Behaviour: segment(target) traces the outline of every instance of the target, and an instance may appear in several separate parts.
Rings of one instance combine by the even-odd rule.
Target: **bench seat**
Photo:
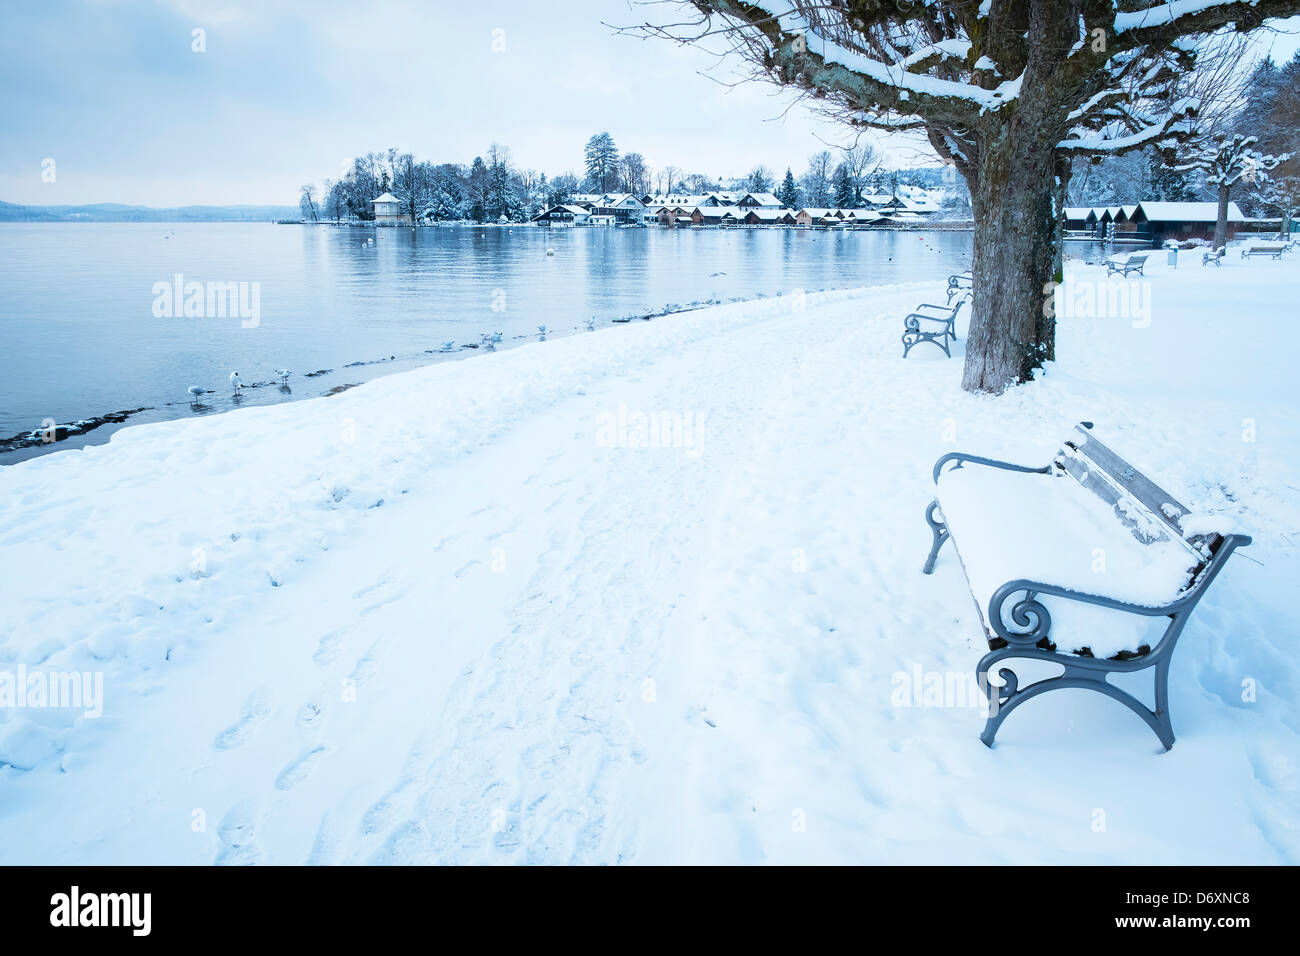
[[[990,748],[1004,719],[1028,700],[1057,689],[1084,689],[1111,697],[1142,719],[1168,750],[1175,741],[1169,709],[1168,681],[1173,650],[1191,614],[1234,550],[1252,543],[1248,535],[1223,532],[1220,519],[1194,514],[1093,435],[1091,422],[1081,422],[1047,465],[1030,466],[954,451],[939,458],[932,471],[937,493],[924,514],[933,539],[922,573],[931,574],[943,544],[952,541],[983,626],[989,649],[976,666],[976,680],[990,703],[981,740]],[[1108,676],[1150,670],[1154,679],[1154,708],[1108,680]],[[1023,684],[1016,670],[1026,665],[1038,669],[1044,661],[1059,668],[1058,674]]]
[[[1150,543],[1143,543],[1115,518],[1112,508],[1069,477],[968,466],[943,472],[936,488],[941,508],[990,642],[997,637],[988,619],[994,593],[1010,580],[1031,580],[1154,608],[1171,602],[1185,589],[1202,559],[1182,540],[1160,531]],[[1160,634],[1148,620],[1097,606],[1043,596],[1041,600],[1053,617],[1053,635],[1062,651],[1077,652],[1086,647],[1097,658],[1110,658],[1125,652],[1137,654]]]

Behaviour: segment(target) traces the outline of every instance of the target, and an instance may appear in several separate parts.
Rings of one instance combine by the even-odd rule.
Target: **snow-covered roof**
[[[784,208],[754,208],[748,210],[747,215],[753,215],[760,219],[778,219],[788,215],[794,215],[791,210]]]
[[[780,201],[773,193],[747,193],[741,200],[750,199],[764,206],[769,206],[780,207]]]
[[[1063,210],[1064,218],[1072,220],[1077,219],[1086,219],[1089,215],[1095,211],[1092,207],[1067,207]]]
[[[632,194],[622,194],[620,195],[603,197],[600,201],[596,202],[595,205],[606,208],[620,206],[629,205],[629,200],[637,206],[644,206],[640,198]]]
[[[392,203],[397,204],[402,201],[388,192],[386,192],[375,199],[371,200],[372,204],[377,203]]]
[[[938,211],[939,207],[937,203],[927,196],[922,198],[905,198],[901,200],[905,209],[914,212],[933,212]]]
[[[559,204],[546,210],[542,215],[558,211],[565,211],[575,215],[580,215],[584,216],[588,215],[590,211],[585,207],[569,204]]]
[[[1151,202],[1143,201],[1139,206],[1149,221],[1216,222],[1218,217],[1218,202]],[[1229,202],[1227,222],[1243,222],[1244,217],[1236,202]]]

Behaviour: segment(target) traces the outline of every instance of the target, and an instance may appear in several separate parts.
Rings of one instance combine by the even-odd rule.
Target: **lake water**
[[[452,227],[411,230],[260,224],[57,224],[0,224],[0,439],[39,427],[48,418],[60,424],[123,409],[151,406],[131,422],[224,411],[234,407],[313,396],[399,369],[473,355],[482,332],[502,332],[503,347],[537,339],[537,326],[546,325],[553,335],[582,332],[591,318],[599,328],[626,314],[645,314],[695,302],[946,277],[969,266],[972,235],[964,232],[649,229]],[[183,281],[257,283],[257,324],[234,317],[156,315],[156,283],[174,284],[178,274]],[[287,390],[267,384],[232,398],[227,375],[237,369],[246,383],[270,383],[278,366],[295,370]],[[3,463],[85,442],[74,440],[0,456]],[[187,386],[211,388],[198,411],[190,408]],[[110,427],[91,433],[89,441],[106,441]],[[450,355],[435,354],[448,339],[456,343]],[[311,379],[303,373],[331,370]]]

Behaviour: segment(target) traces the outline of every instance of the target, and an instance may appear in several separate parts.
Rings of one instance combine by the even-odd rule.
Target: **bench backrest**
[[[1114,508],[1116,515],[1140,542],[1149,543],[1159,540],[1179,540],[1198,561],[1197,572],[1213,557],[1223,539],[1221,535],[1187,532],[1182,528],[1182,519],[1190,512],[1186,507],[1127,462],[1091,433],[1092,423],[1084,422],[1076,426],[1075,433],[1065,441],[1053,464]]]
[[[1148,257],[1149,254],[1145,253],[1139,254],[1130,254],[1127,260],[1127,265],[1138,265],[1143,264]]]

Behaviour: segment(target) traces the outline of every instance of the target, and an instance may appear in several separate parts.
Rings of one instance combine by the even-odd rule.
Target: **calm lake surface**
[[[260,224],[37,224],[0,224],[0,439],[37,428],[48,418],[62,424],[118,410],[152,406],[131,423],[229,410],[233,407],[303,398],[415,365],[472,356],[483,332],[501,331],[504,346],[536,340],[542,324],[554,335],[584,331],[589,318],[600,328],[618,317],[710,300],[941,278],[969,266],[972,236],[965,232],[841,232],[776,229],[669,229],[449,227],[412,230]],[[239,317],[156,317],[154,284],[173,283],[177,273],[186,281],[258,283],[259,316],[257,327],[244,328]],[[246,383],[268,383],[279,366],[295,370],[287,391],[267,384],[232,399],[227,375],[237,369]],[[1,456],[3,463],[85,442],[71,440]],[[186,389],[191,384],[214,390],[192,411]],[[88,441],[106,441],[113,428],[94,431]],[[434,354],[448,339],[456,343],[452,355]],[[332,371],[311,379],[303,374],[322,369]]]

